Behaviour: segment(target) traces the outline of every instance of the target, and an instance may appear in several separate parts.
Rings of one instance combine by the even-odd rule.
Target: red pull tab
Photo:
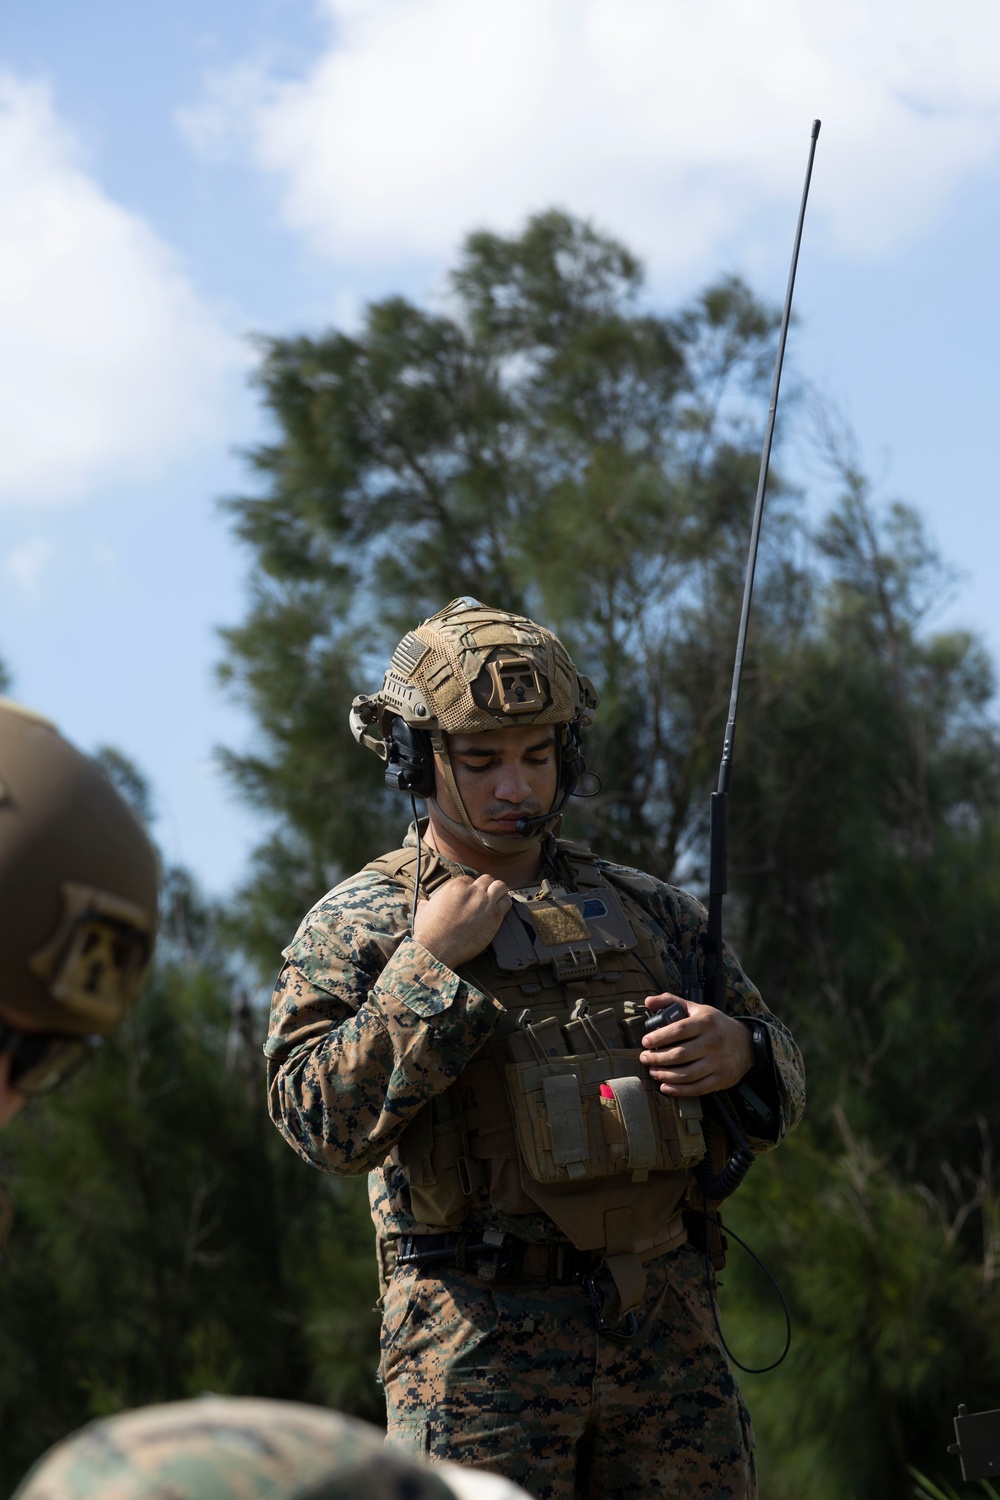
[[[601,1083],[599,1091],[601,1098],[609,1099],[613,1100],[615,1097],[614,1090],[606,1083]]]

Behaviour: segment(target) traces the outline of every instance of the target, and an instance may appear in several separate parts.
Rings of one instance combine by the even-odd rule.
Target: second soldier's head
[[[71,745],[48,720],[8,700],[0,700],[0,1111],[1,1125],[29,1098],[52,1090],[77,1068],[95,1042],[116,1026],[139,991],[151,955],[156,926],[158,875],[156,852],[143,827],[97,763]]]
[[[13,1500],[199,1500],[529,1500],[525,1493],[496,1475],[447,1463],[431,1466],[394,1449],[379,1429],[337,1412],[285,1401],[206,1395],[199,1398],[143,1408],[95,1422],[54,1446],[33,1468],[16,1492]]]

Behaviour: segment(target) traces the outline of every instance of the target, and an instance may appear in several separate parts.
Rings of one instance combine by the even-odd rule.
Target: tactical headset
[[[399,716],[394,716],[389,725],[385,779],[387,786],[413,796],[434,797],[436,789],[433,751],[430,732],[413,727]],[[516,825],[519,836],[530,836],[536,829],[562,813],[569,799],[585,780],[591,784],[580,795],[593,795],[599,786],[599,779],[587,770],[582,750],[579,724],[574,721],[557,727],[556,741],[558,756],[558,790],[561,796],[556,807],[536,817],[523,819]]]

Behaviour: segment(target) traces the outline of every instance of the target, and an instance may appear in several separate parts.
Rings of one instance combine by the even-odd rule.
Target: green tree
[[[783,1463],[773,1493],[792,1496],[811,1467],[810,1494],[910,1494],[907,1463],[940,1474],[956,1403],[993,1406],[1000,1383],[996,1241],[1000,1198],[993,1160],[1000,1119],[995,1073],[1000,943],[994,918],[1000,870],[1000,795],[992,665],[977,641],[965,632],[931,633],[926,624],[948,578],[911,512],[898,504],[878,513],[855,463],[841,462],[843,496],[815,539],[822,563],[807,628],[761,665],[758,693],[768,732],[742,760],[733,845],[747,965],[786,1013],[807,1054],[812,1102],[809,1128],[732,1211],[768,1241],[792,1298],[800,1331],[797,1354],[758,1397],[758,1415]]]
[[[400,810],[380,792],[378,772],[344,735],[349,700],[376,679],[393,640],[452,596],[468,593],[505,607],[533,610],[557,625],[597,679],[604,701],[593,750],[608,789],[582,820],[607,850],[666,871],[688,850],[715,729],[756,474],[746,407],[767,372],[775,319],[737,279],[722,280],[675,318],[642,307],[640,266],[621,246],[557,212],[533,218],[520,239],[471,235],[454,274],[449,310],[433,314],[396,297],[369,307],[361,333],[266,341],[258,381],[278,436],[250,456],[263,492],[229,503],[238,536],[253,552],[252,604],[244,624],[227,632],[223,678],[251,709],[261,732],[253,754],[226,753],[226,767],[250,802],[277,819],[242,899],[241,939],[268,971],[303,909],[334,880],[396,841]],[[760,587],[760,608],[790,620],[802,606],[777,502]]]
[[[396,842],[405,811],[380,789],[378,767],[347,739],[350,696],[375,684],[390,645],[415,620],[460,593],[535,613],[557,627],[603,694],[589,753],[605,789],[575,811],[571,830],[616,856],[696,886],[704,879],[705,815],[721,738],[775,319],[738,280],[721,280],[675,317],[649,310],[637,261],[618,243],[559,213],[543,214],[513,238],[475,233],[464,243],[445,308],[431,313],[397,297],[370,306],[359,333],[265,340],[258,380],[276,437],[251,456],[259,491],[229,503],[237,534],[252,556],[252,603],[244,624],[227,632],[224,678],[260,726],[254,751],[225,757],[238,787],[272,822],[230,929],[268,973],[304,909],[335,879]],[[939,1473],[953,1400],[996,1402],[996,1053],[1000,942],[995,921],[1000,794],[991,663],[972,636],[931,628],[943,571],[911,511],[874,504],[857,462],[835,455],[840,498],[815,530],[773,478],[744,691],[733,811],[730,928],[755,978],[805,1042],[813,1103],[808,1128],[756,1171],[731,1212],[769,1252],[787,1285],[799,1332],[793,1360],[755,1394],[770,1493],[909,1495],[908,1463]],[[754,1349],[774,1333],[765,1290],[736,1265],[726,1315]]]

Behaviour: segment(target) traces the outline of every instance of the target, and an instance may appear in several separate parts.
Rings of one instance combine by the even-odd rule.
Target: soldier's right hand
[[[433,956],[453,970],[463,963],[479,955],[492,942],[513,902],[507,886],[501,879],[485,874],[474,879],[468,876],[456,876],[435,891],[430,898],[418,902],[413,935]]]

